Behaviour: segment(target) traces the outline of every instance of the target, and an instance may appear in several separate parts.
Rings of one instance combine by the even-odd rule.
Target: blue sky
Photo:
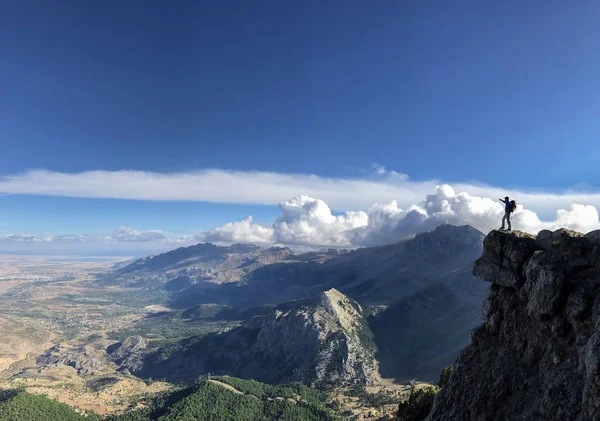
[[[425,186],[420,197],[433,193],[432,180],[468,187],[486,185],[517,192],[565,194],[570,187],[596,193],[599,176],[600,55],[599,2],[582,0],[576,7],[561,1],[453,2],[346,1],[154,2],[129,0],[96,2],[60,1],[46,4],[24,1],[4,5],[0,21],[0,177],[13,177],[37,169],[59,174],[79,174],[95,170],[110,172],[132,170],[154,174],[185,174],[213,170],[264,173],[318,176],[325,186],[333,180],[377,180],[390,184],[390,169],[406,175],[418,186]],[[270,223],[281,214],[277,202],[292,198],[262,193],[266,185],[256,184],[258,200],[234,200],[200,196],[143,200],[130,194],[100,194],[88,185],[82,193],[4,186],[7,196],[0,197],[0,234],[109,234],[115,227],[126,226],[140,231],[154,229],[184,235],[254,215],[255,222]],[[370,203],[395,199],[388,194],[355,203],[324,194],[335,215],[348,210],[367,210]],[[555,201],[531,201],[530,207],[544,217],[554,217]],[[228,182],[213,188],[236,192]],[[397,197],[404,208],[415,201]],[[567,207],[572,196],[566,196],[559,206]],[[290,192],[308,194],[302,185]],[[584,204],[595,204],[596,196],[588,197]]]

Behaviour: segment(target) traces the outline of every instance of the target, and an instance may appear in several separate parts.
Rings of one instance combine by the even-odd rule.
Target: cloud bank
[[[329,246],[342,247],[356,247],[386,244],[409,238],[420,232],[428,231],[443,223],[471,225],[485,232],[500,226],[504,206],[496,199],[507,195],[517,198],[519,205],[512,218],[514,228],[533,233],[546,229],[565,227],[584,232],[600,228],[598,209],[600,205],[600,193],[567,191],[550,193],[509,190],[469,183],[444,184],[436,180],[412,181],[406,175],[375,166],[364,178],[330,178],[304,174],[288,174],[269,172],[210,170],[176,173],[159,173],[139,171],[90,171],[70,174],[41,170],[34,170],[11,176],[0,177],[0,193],[144,200],[177,200],[240,204],[279,204],[280,216],[271,224],[258,224],[250,217],[192,235],[175,237],[161,230],[140,231],[126,227],[117,227],[111,235],[99,236],[80,234],[53,236],[30,234],[11,234],[0,238],[0,244],[34,245],[55,244],[102,244],[107,248],[131,247],[138,245],[145,250],[153,247],[158,250],[190,244],[194,241],[223,242],[244,242],[315,247]]]
[[[89,171],[77,173],[65,173],[42,170],[32,170],[19,174],[0,177],[0,194],[29,194],[89,198],[106,198],[165,201],[198,201],[233,204],[254,204],[271,205],[302,195],[323,200],[330,208],[340,212],[350,209],[367,211],[374,203],[390,203],[395,200],[402,210],[419,203],[438,186],[445,183],[438,180],[415,181],[404,175],[375,165],[369,173],[361,178],[343,177],[324,177],[308,174],[297,174],[251,171],[232,171],[216,169],[189,172],[165,173],[126,170],[120,171]],[[503,197],[507,194],[516,197],[544,219],[553,218],[557,209],[569,209],[571,204],[578,203],[600,207],[600,193],[571,191],[551,192],[533,192],[504,189],[472,183],[449,183],[456,191],[467,193],[475,197]]]
[[[377,203],[371,206],[368,211],[349,211],[336,217],[324,201],[303,195],[280,203],[281,216],[271,225],[254,224],[251,217],[242,221],[230,223],[199,233],[196,237],[197,241],[271,243],[308,246],[349,246],[353,247],[372,246],[394,243],[411,237],[418,233],[429,231],[444,223],[459,225],[469,224],[485,232],[499,227],[504,211],[504,206],[500,201],[485,197],[474,196],[466,192],[457,193],[450,185],[436,186],[434,193],[427,195],[423,201],[403,210],[395,200],[385,204]],[[545,229],[554,230],[563,227],[585,232],[600,228],[599,216],[596,207],[589,205],[573,204],[567,209],[559,209],[552,221],[541,220],[536,213],[519,205],[512,217],[513,228],[532,233]]]

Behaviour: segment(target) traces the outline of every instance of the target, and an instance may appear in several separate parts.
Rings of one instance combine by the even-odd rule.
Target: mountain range
[[[471,275],[473,262],[480,256],[484,234],[469,226],[442,225],[431,232],[418,235],[413,239],[392,245],[354,250],[332,250],[304,253],[285,248],[237,244],[226,247],[209,244],[201,244],[137,260],[102,278],[100,282],[167,291],[171,307],[183,309],[186,317],[193,319],[196,312],[204,313],[208,307],[227,310],[217,317],[242,319],[243,323],[232,330],[197,338],[191,337],[162,349],[153,349],[150,343],[142,353],[138,341],[132,341],[137,358],[127,358],[123,369],[145,377],[187,378],[211,372],[254,378],[269,382],[300,380],[313,384],[323,379],[368,382],[376,360],[381,375],[402,380],[417,379],[434,380],[444,366],[452,363],[461,349],[468,344],[470,330],[482,322],[478,309],[489,288]],[[346,369],[345,373],[327,368],[328,376],[315,374],[333,353],[346,361],[361,360],[360,368]],[[115,345],[119,355],[127,355],[131,340]],[[341,320],[350,320],[362,330],[350,333]],[[347,309],[341,312],[338,301],[347,303]],[[326,350],[325,354],[310,350]]]

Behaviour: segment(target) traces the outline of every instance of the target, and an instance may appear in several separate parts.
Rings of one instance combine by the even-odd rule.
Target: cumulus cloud
[[[417,203],[404,207],[396,199],[385,203],[374,203],[366,211],[358,210],[335,214],[324,200],[313,198],[307,195],[301,195],[279,202],[280,215],[272,224],[256,224],[251,217],[240,221],[227,223],[209,230],[203,231],[192,237],[187,235],[177,237],[160,230],[139,230],[122,226],[115,229],[109,236],[79,234],[51,236],[28,234],[11,234],[0,238],[1,243],[25,246],[55,243],[74,245],[83,243],[118,249],[123,244],[137,245],[141,248],[163,250],[181,245],[188,245],[195,241],[222,243],[242,242],[287,245],[301,247],[356,247],[389,244],[410,238],[418,233],[429,231],[444,223],[459,225],[468,224],[486,232],[499,226],[504,210],[503,205],[495,198],[473,195],[467,192],[458,192],[450,185],[441,185],[434,188]],[[552,218],[544,219],[520,202],[512,218],[514,228],[532,233],[545,229],[553,230],[563,227],[585,232],[600,228],[600,219],[596,207],[588,204],[572,204],[566,208],[556,210]]]
[[[368,246],[395,242],[432,229],[442,223],[469,224],[485,232],[500,225],[504,206],[496,199],[507,195],[518,198],[519,206],[513,217],[514,227],[529,232],[566,227],[585,232],[599,227],[600,192],[586,192],[587,186],[561,192],[538,192],[510,190],[470,183],[443,184],[437,180],[414,181],[406,175],[375,165],[361,178],[343,177],[321,177],[316,175],[250,171],[207,170],[175,173],[162,173],[139,171],[89,171],[78,173],[64,173],[41,170],[34,170],[19,174],[0,177],[0,193],[144,200],[178,200],[238,204],[279,204],[280,215],[272,224],[256,224],[251,217],[219,226],[192,236],[175,237],[160,230],[139,231],[132,228],[118,227],[111,235],[97,236],[80,234],[60,236],[48,236],[29,234],[13,234],[0,240],[17,244],[63,243],[148,244],[190,244],[193,240],[216,242],[245,242],[316,247],[321,246]]]
[[[306,196],[300,196],[280,203],[281,216],[271,225],[254,224],[251,217],[239,222],[234,222],[200,233],[196,238],[201,241],[224,242],[247,242],[313,246],[370,246],[393,243],[433,229],[443,223],[459,225],[468,224],[486,232],[499,226],[504,212],[504,206],[496,199],[475,196],[465,192],[457,193],[450,185],[441,185],[417,204],[402,209],[396,200],[386,204],[378,203],[372,205],[368,211],[349,211],[342,215],[335,216],[324,201]],[[553,220],[547,221],[541,220],[536,213],[519,205],[512,218],[514,228],[534,233],[544,229],[556,229],[564,227],[584,232],[600,228],[599,216],[595,207],[590,205],[573,204],[567,209],[558,209]]]
[[[334,216],[325,201],[301,195],[290,200],[282,201],[279,205],[282,215],[271,225],[254,224],[251,217],[239,222],[229,223],[211,230],[205,231],[195,237],[200,241],[223,242],[244,242],[318,246],[323,245],[338,245],[343,246],[348,244],[346,232],[367,224],[367,214],[361,211],[353,212],[347,212],[343,215]]]
[[[198,241],[207,242],[223,242],[236,243],[240,242],[261,243],[274,243],[274,231],[272,226],[267,226],[253,223],[253,218],[251,216],[241,221],[231,222],[210,230],[203,231],[195,237]]]

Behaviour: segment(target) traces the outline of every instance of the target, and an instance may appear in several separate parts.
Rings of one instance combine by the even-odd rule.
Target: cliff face
[[[482,257],[475,263],[474,274],[492,283],[490,294],[482,306],[483,324],[473,332],[471,344],[462,351],[448,385],[440,390],[427,421],[579,420],[600,420],[600,230],[585,235],[567,230],[554,231],[542,231],[535,237],[519,232],[510,233],[493,231],[485,238]]]

